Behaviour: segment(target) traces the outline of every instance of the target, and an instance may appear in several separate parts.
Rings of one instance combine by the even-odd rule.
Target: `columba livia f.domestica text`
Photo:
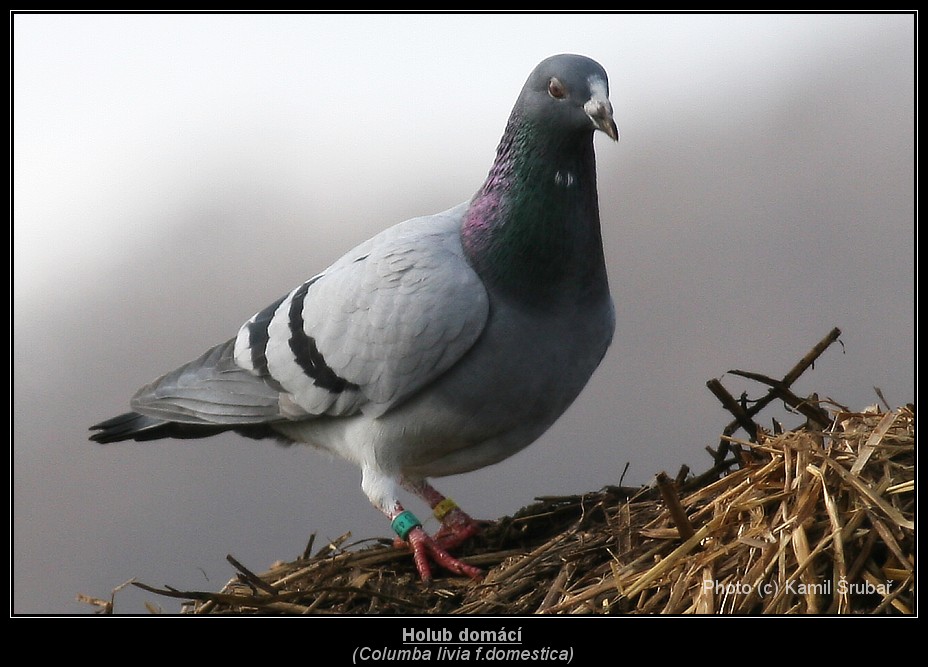
[[[408,544],[423,582],[432,579],[432,564],[477,579],[482,572],[448,553],[477,532],[478,524],[427,479],[467,472],[502,461],[532,443],[553,424],[584,388],[611,343],[615,321],[602,244],[593,138],[597,129],[618,140],[605,70],[588,57],[566,54],[544,59],[530,74],[514,106],[486,180],[471,200],[437,214],[409,219],[378,234],[249,319],[234,337],[139,390],[131,400],[132,411],[93,426],[95,442],[204,437],[225,431],[312,445],[354,462],[362,470],[361,487],[373,505],[390,519],[395,533]],[[425,500],[442,526],[434,536],[427,535],[417,517],[399,501],[401,487]]]

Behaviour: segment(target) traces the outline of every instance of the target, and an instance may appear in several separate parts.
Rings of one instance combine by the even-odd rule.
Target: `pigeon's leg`
[[[403,486],[423,499],[433,511],[434,516],[441,522],[441,528],[433,535],[433,539],[444,549],[451,549],[460,545],[480,531],[479,523],[458,507],[454,501],[440,493],[425,480],[412,480],[403,478],[401,482]]]
[[[424,531],[418,519],[410,512],[404,509],[396,497],[395,481],[381,472],[364,466],[362,477],[362,488],[372,503],[390,519],[394,530],[400,539],[406,542],[413,553],[413,558],[418,572],[423,582],[428,583],[432,578],[430,559],[436,564],[456,574],[462,574],[474,579],[482,578],[483,572],[478,568],[466,564],[453,556]]]

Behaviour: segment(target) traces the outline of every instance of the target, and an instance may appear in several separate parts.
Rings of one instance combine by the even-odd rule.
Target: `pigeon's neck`
[[[597,295],[607,289],[600,227],[592,133],[575,136],[547,134],[515,115],[510,120],[497,151],[497,157],[484,184],[472,200],[462,223],[461,238],[468,259],[489,286],[522,300],[574,299]]]

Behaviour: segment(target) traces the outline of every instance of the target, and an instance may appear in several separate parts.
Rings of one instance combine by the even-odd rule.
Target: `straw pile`
[[[712,469],[694,479],[683,469],[674,480],[661,473],[652,487],[639,489],[613,487],[577,496],[547,498],[493,524],[457,554],[488,571],[482,583],[458,578],[436,579],[429,588],[419,583],[409,554],[387,542],[347,545],[347,536],[313,553],[312,540],[300,560],[278,564],[259,576],[230,557],[239,574],[219,593],[138,587],[185,601],[184,612],[196,614],[676,614],[914,614],[915,610],[915,406],[881,412],[874,407],[861,412],[792,395],[788,386],[841,333],[835,330],[781,381],[734,371],[767,384],[769,401],[779,398],[808,417],[806,425],[787,432],[768,433],[752,420],[760,408],[729,400],[736,421],[725,430]],[[709,387],[727,403],[726,392],[712,380]],[[750,434],[743,439],[732,435],[739,427]]]

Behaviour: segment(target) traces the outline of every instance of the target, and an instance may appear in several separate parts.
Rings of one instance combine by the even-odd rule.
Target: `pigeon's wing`
[[[379,415],[423,387],[454,365],[480,337],[490,311],[485,287],[463,255],[458,233],[464,205],[437,215],[413,219],[384,231],[345,255],[322,274],[317,275],[250,319],[235,338],[140,390],[131,403],[136,412],[162,419],[188,423],[249,424],[279,420],[351,415],[361,410]]]

